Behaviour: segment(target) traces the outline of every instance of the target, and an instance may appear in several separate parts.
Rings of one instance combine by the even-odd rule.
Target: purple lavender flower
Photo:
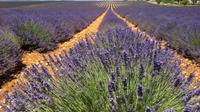
[[[126,69],[129,69],[130,65],[128,54],[128,53],[125,49],[122,53],[125,64]]]
[[[166,112],[175,112],[173,108],[169,108],[171,109],[167,109]]]
[[[159,74],[161,69],[161,63],[157,60],[152,61],[154,62],[153,65],[154,69],[153,67],[153,74],[154,76]]]
[[[118,66],[116,66],[116,72],[117,76],[120,76],[120,67]]]
[[[138,84],[138,88],[137,89],[138,95],[139,97],[143,97],[144,91],[144,87],[140,84]]]
[[[117,86],[116,82],[115,82],[111,80],[110,80],[108,85],[108,89],[109,93],[115,92],[117,90]]]
[[[111,80],[114,81],[115,81],[116,77],[116,75],[113,71],[113,73],[111,73]]]
[[[144,67],[141,63],[139,73],[139,79],[142,80],[144,76]]]
[[[200,89],[199,88],[195,90],[194,89],[193,96],[199,96],[200,94]]]
[[[109,72],[111,67],[110,68],[111,63],[110,65],[109,54],[109,52],[107,51],[105,52],[100,52],[99,55],[100,58],[102,63],[103,64],[106,71]]]
[[[187,107],[184,109],[184,112],[193,112],[193,110],[191,108]]]
[[[187,94],[183,97],[183,100],[185,104],[186,104],[190,101],[192,97],[192,93],[191,92]]]
[[[126,90],[127,90],[127,84],[128,86],[127,81],[127,77],[124,77],[123,75],[122,79],[123,89]]]
[[[185,83],[191,83],[194,77],[195,77],[195,73],[193,73],[195,72],[191,73],[187,79],[187,82]]]
[[[174,86],[177,87],[181,86],[183,79],[179,76],[175,79]]]
[[[151,111],[150,107],[147,106],[145,110],[145,112],[151,112]]]
[[[126,6],[118,8],[116,8],[116,12],[127,19],[132,22],[142,30],[146,32],[151,36],[151,35],[156,37],[157,39],[161,39],[165,40],[169,42],[170,46],[167,44],[166,51],[170,47],[174,48],[184,53],[183,55],[188,56],[195,58],[200,56],[198,48],[199,45],[196,37],[198,37],[200,30],[200,24],[198,20],[195,19],[200,17],[199,16],[199,12],[200,8],[198,7],[169,7],[171,6],[164,7],[157,5],[146,3],[142,3],[136,2],[132,4],[127,4]],[[188,21],[188,18],[190,18],[191,22],[183,23],[183,21]],[[199,62],[199,58],[194,59]],[[186,46],[191,46],[189,47],[184,47]],[[183,12],[187,12],[188,13],[183,13]],[[176,10],[176,12],[173,11]]]

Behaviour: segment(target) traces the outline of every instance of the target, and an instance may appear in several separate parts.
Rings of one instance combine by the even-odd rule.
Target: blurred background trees
[[[162,4],[166,4],[171,5],[169,4],[182,5],[200,5],[200,0],[123,0],[126,1],[147,1],[153,3]]]
[[[165,4],[172,4],[185,5],[196,5],[200,4],[200,0],[155,0],[154,2],[158,3],[156,4],[162,4],[160,3]]]

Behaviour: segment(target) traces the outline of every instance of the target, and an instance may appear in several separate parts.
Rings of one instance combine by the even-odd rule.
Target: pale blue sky
[[[1,1],[27,1],[25,2],[32,1],[105,1],[103,0],[0,0]]]

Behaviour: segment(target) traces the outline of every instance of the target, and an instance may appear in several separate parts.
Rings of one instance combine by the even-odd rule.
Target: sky
[[[50,1],[48,0],[0,0],[1,1],[28,1],[26,2],[31,1]],[[65,0],[49,0],[52,1],[67,1]]]
[[[100,1],[98,0],[0,0],[1,1],[28,1],[26,2],[31,1]]]
[[[75,0],[0,0],[1,1],[27,1],[25,2],[32,1],[77,1]],[[86,1],[84,0],[76,0],[79,1]],[[93,1],[97,1],[99,0],[95,0]],[[93,0],[89,0],[91,1]]]

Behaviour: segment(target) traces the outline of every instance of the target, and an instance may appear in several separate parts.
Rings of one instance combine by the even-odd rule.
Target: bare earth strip
[[[57,49],[51,52],[44,54],[35,51],[33,52],[24,54],[22,60],[23,64],[27,65],[26,66],[26,68],[30,68],[32,64],[36,64],[36,65],[40,63],[41,64],[46,67],[50,72],[52,76],[53,74],[52,69],[49,67],[46,61],[45,62],[43,56],[48,57],[48,55],[56,56],[60,55],[63,51],[67,52],[76,45],[79,41],[79,40],[83,40],[85,39],[87,35],[91,35],[97,33],[100,25],[102,22],[105,15],[107,11],[107,10],[101,15],[86,28],[82,30],[82,31],[74,35],[72,39],[64,43],[60,44],[59,44]],[[23,77],[23,71],[18,75],[17,79],[15,79],[10,82],[9,82],[2,87],[2,89],[0,89],[0,100],[3,100],[3,94],[5,93],[9,93],[13,88],[17,88],[17,84],[22,83],[26,83],[26,81]]]

